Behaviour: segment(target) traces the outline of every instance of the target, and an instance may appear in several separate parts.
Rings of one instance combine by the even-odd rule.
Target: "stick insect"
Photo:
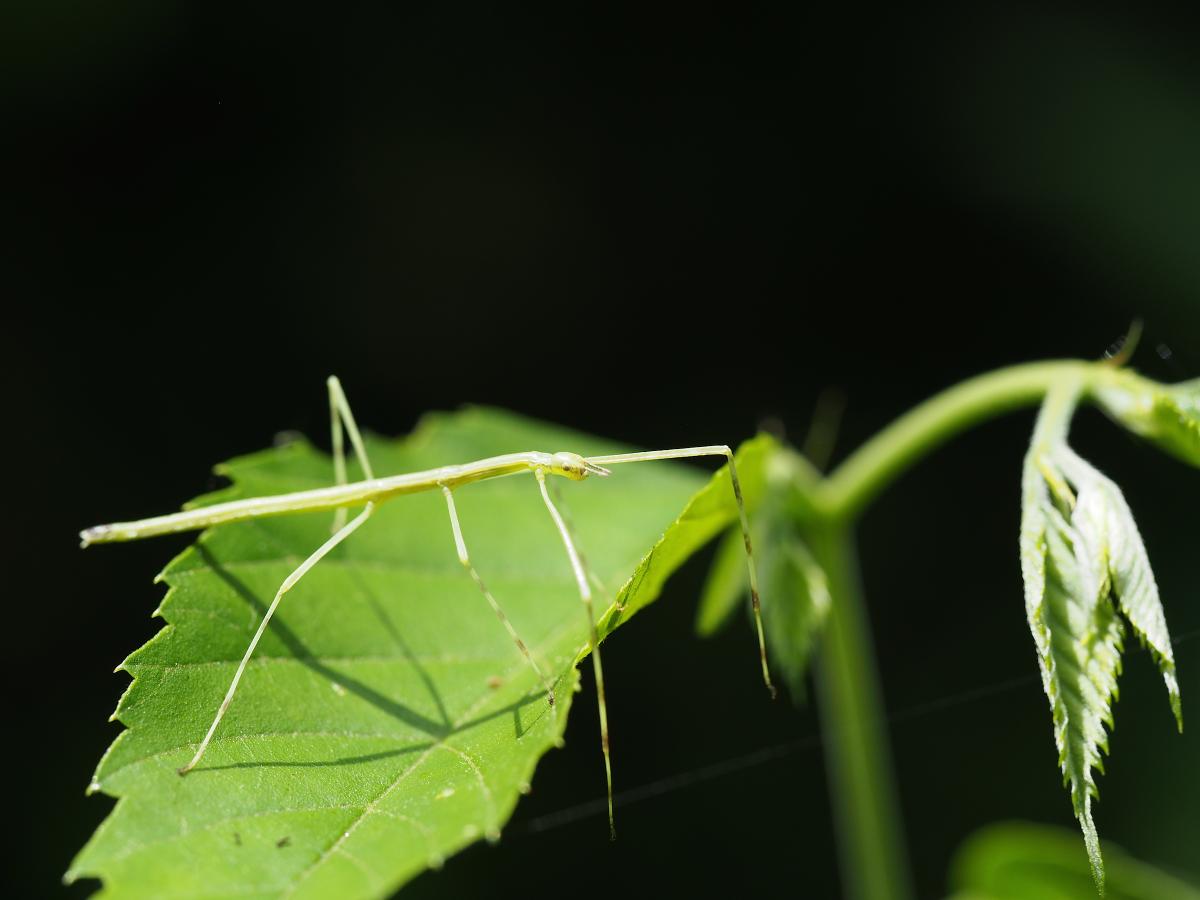
[[[748,522],[732,452],[728,446],[719,445],[585,457],[572,452],[519,452],[418,472],[376,478],[348,401],[336,375],[327,379],[335,484],[330,487],[236,500],[165,515],[92,527],[81,532],[82,548],[95,544],[135,540],[263,517],[333,510],[331,536],[305,559],[279,586],[240,662],[220,706],[191,760],[177,771],[182,776],[193,770],[201,761],[235,695],[246,668],[282,599],[318,562],[366,522],[381,503],[403,494],[439,490],[444,496],[458,559],[480,590],[518,651],[543,685],[549,706],[555,705],[554,683],[534,658],[471,561],[456,510],[453,490],[474,482],[532,472],[549,515],[562,540],[586,612],[596,688],[602,752],[605,765],[610,833],[615,837],[611,762],[606,701],[592,582],[573,535],[548,488],[548,475],[575,481],[612,475],[608,466],[636,462],[715,456],[726,457],[746,552],[752,608],[757,631],[762,677],[772,697],[776,696],[767,661],[756,572]],[[345,443],[346,435],[366,478],[356,482],[347,482]],[[348,520],[348,508],[362,507],[355,517]]]

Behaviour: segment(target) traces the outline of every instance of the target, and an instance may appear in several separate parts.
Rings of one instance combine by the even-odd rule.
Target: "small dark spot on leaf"
[[[501,677],[493,675],[487,679],[487,686],[492,689],[498,689],[503,684],[503,680]]]
[[[283,848],[289,846],[291,842],[289,836],[285,836],[281,838],[276,842],[276,848]]]
[[[242,841],[240,835],[241,834],[237,832],[233,832],[233,839],[235,846],[242,846]]]

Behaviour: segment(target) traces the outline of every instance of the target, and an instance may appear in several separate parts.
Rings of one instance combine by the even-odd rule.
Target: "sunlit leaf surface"
[[[454,496],[473,561],[526,643],[557,682],[558,704],[551,708],[539,683],[457,559],[445,503],[437,492],[393,499],[288,594],[255,654],[229,711],[200,766],[185,778],[176,774],[204,734],[261,616],[281,581],[330,534],[331,514],[310,514],[246,522],[213,529],[169,565],[161,577],[170,588],[160,611],[168,626],[121,665],[134,678],[115,714],[127,727],[100,762],[91,788],[119,798],[116,807],[75,860],[67,877],[101,877],[106,897],[380,897],[475,840],[499,838],[540,757],[560,740],[577,681],[576,664],[586,652],[588,628],[566,555],[531,474],[463,486]],[[559,486],[577,539],[604,590],[605,634],[653,599],[674,567],[735,519],[728,479],[681,464],[654,462],[616,467],[612,476]],[[369,439],[369,456],[378,475],[414,471],[525,449],[613,454],[629,448],[492,410],[430,417],[406,440]],[[286,492],[332,483],[331,460],[304,442],[239,458],[220,468],[234,483],[219,499]],[[757,497],[762,481],[747,464],[746,493]],[[597,786],[604,784],[599,747],[577,749],[595,754]],[[589,696],[583,714],[595,715]]]

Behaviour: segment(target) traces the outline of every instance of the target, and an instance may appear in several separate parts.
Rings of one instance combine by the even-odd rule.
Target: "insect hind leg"
[[[364,510],[341,528],[307,558],[286,578],[277,591],[242,658],[214,719],[190,762],[178,770],[179,775],[186,775],[200,762],[236,692],[243,674],[252,655],[282,599],[316,563],[361,526],[374,511],[374,503],[368,503]]]

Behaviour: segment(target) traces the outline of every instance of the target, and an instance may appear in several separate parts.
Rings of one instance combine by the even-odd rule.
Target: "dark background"
[[[4,544],[8,674],[5,801],[17,839],[8,873],[21,896],[55,895],[60,874],[111,804],[82,794],[96,760],[119,728],[105,722],[125,682],[111,667],[156,631],[153,575],[185,539],[79,553],[79,527],[165,511],[212,485],[210,466],[296,428],[326,443],[325,375],[341,375],[360,421],[380,433],[405,433],[423,410],[492,403],[650,447],[741,441],[770,419],[801,441],[820,390],[838,386],[849,400],[838,451],[842,454],[913,403],[965,376],[1022,359],[1099,355],[1140,315],[1148,327],[1135,364],[1164,381],[1200,376],[1200,71],[1192,22],[1180,16],[959,4],[781,13],[411,8],[411,4],[235,9],[197,3],[22,2],[6,6],[0,37],[0,128],[4,149],[3,327],[6,468]],[[1026,414],[981,428],[927,461],[881,500],[862,524],[861,548],[914,873],[921,897],[940,896],[953,849],[980,824],[1017,817],[1073,827],[1024,617],[1016,549],[1019,464],[1032,419]],[[542,816],[598,798],[602,784],[592,717],[578,715],[497,846],[477,845],[411,885],[411,896],[619,894],[661,884],[699,896],[728,890],[837,896],[836,862],[820,750],[815,741],[744,769],[619,807],[620,841],[610,845],[601,813],[541,832]],[[618,788],[627,789],[816,734],[816,715],[763,697],[749,632],[740,626],[713,643],[689,637],[705,560],[694,560],[655,607],[607,645]],[[1175,736],[1160,680],[1132,640],[1097,826],[1136,855],[1200,879],[1196,732]],[[1195,546],[1200,473],[1164,459],[1088,412],[1076,427],[1076,445],[1124,485],[1150,548],[1175,636],[1200,629]],[[1178,649],[1185,706],[1200,695],[1200,640]],[[907,715],[924,702],[1024,677],[1016,687]]]

